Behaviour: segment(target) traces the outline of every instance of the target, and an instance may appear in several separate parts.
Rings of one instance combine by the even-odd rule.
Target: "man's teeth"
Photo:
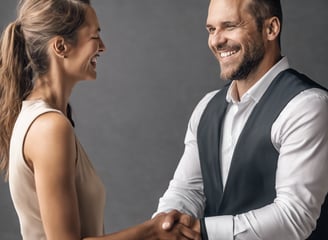
[[[228,52],[221,52],[220,55],[222,58],[228,57],[236,53],[238,51],[230,51]]]

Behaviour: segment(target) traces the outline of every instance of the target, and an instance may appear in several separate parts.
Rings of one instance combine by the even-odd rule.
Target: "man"
[[[185,139],[185,150],[168,189],[160,200],[157,212],[169,212],[163,227],[169,230],[175,222],[182,222],[201,232],[203,240],[245,239],[249,240],[266,239],[289,240],[305,239],[318,240],[328,239],[328,211],[325,199],[328,189],[328,132],[326,128],[328,120],[328,95],[326,90],[295,70],[290,69],[287,58],[281,56],[280,39],[282,20],[282,12],[279,0],[210,0],[206,29],[209,34],[208,45],[219,62],[222,80],[232,80],[223,89],[207,94],[196,107],[190,119]],[[195,217],[187,218],[185,214]]]

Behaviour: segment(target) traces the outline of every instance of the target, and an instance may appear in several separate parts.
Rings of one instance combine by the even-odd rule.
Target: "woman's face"
[[[80,80],[91,80],[96,79],[97,72],[96,71],[97,63],[97,59],[100,53],[106,50],[106,48],[100,36],[100,28],[97,16],[93,8],[88,6],[86,13],[86,17],[85,22],[80,28],[77,33],[77,44],[70,46],[70,48],[66,61],[64,61],[66,72],[69,77],[77,81]]]

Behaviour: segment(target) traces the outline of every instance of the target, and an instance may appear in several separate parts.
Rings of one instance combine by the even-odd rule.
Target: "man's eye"
[[[208,27],[207,30],[209,33],[213,33],[215,30],[215,28],[213,27]]]
[[[234,25],[230,24],[232,25],[227,25],[226,28],[228,30],[232,30],[236,28],[236,25]]]

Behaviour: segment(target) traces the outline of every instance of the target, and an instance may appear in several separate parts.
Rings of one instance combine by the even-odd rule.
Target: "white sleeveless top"
[[[42,114],[48,112],[61,112],[48,106],[43,100],[34,100],[32,101],[23,101],[22,108],[14,127],[10,143],[9,172],[9,187],[14,206],[18,215],[20,224],[21,234],[24,240],[46,240],[46,238],[42,223],[35,185],[34,175],[26,163],[23,156],[23,145],[26,134],[30,126],[35,119]],[[76,138],[77,150],[76,181],[82,237],[91,236],[99,236],[104,234],[103,224],[105,201],[105,190],[103,185],[96,173],[83,148]]]

